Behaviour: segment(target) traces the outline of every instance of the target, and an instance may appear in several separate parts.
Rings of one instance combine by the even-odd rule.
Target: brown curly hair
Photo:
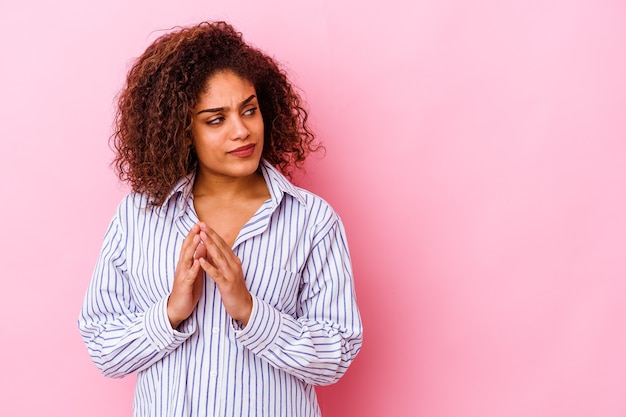
[[[154,204],[160,205],[176,183],[197,168],[198,161],[192,146],[191,122],[193,109],[205,87],[206,80],[219,70],[230,70],[254,85],[264,123],[264,145],[262,157],[289,176],[293,167],[300,167],[309,153],[320,148],[307,124],[308,115],[297,92],[275,60],[260,50],[245,43],[241,34],[225,22],[203,22],[195,26],[179,28],[158,38],[135,62],[128,73],[125,86],[119,94],[112,144],[116,152],[113,164],[120,179],[129,183],[135,192],[146,193]]]

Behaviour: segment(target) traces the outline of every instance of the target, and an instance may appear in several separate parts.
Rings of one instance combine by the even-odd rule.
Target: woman
[[[108,229],[79,320],[79,327],[92,359],[106,376],[121,377],[138,371],[134,408],[134,416],[320,416],[313,386],[335,383],[345,372],[361,348],[362,328],[355,297],[349,255],[342,221],[326,202],[309,192],[292,185],[285,176],[315,148],[306,113],[296,92],[272,58],[243,42],[241,35],[226,23],[220,22],[179,29],[156,40],[133,65],[120,95],[113,142],[116,150],[115,166],[121,179],[129,183],[134,191],[122,200]]]

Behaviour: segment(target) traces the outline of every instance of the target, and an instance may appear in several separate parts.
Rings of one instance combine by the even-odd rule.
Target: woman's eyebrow
[[[227,107],[218,107],[216,108],[212,108],[200,110],[196,115],[198,115],[202,113],[209,112],[213,113],[214,112],[219,112],[224,111],[230,109]],[[253,94],[239,104],[239,107],[245,106],[247,104],[255,98],[257,96]]]

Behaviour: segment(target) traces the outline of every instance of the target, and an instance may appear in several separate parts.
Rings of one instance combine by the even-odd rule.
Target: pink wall
[[[351,243],[359,299],[366,328],[365,348],[342,382],[319,391],[325,417],[354,416],[505,417],[623,417],[626,413],[626,78],[626,5],[623,0],[464,1],[444,0],[364,2],[360,1],[124,1],[88,2],[73,0],[26,2],[3,0],[0,6],[0,115],[4,150],[0,152],[2,291],[1,303],[0,416],[104,417],[130,415],[133,380],[106,380],[91,364],[74,324],[107,224],[123,192],[107,165],[112,155],[107,145],[114,98],[131,58],[140,54],[161,28],[215,18],[229,19],[253,42],[276,55],[291,68],[297,83],[306,91],[315,124],[327,147],[327,158],[313,160],[302,183],[331,202],[344,218]]]

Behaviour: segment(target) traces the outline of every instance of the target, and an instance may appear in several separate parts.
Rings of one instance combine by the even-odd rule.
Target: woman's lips
[[[250,144],[238,148],[232,151],[228,152],[230,154],[237,157],[242,158],[246,158],[252,156],[255,150],[255,144]]]

